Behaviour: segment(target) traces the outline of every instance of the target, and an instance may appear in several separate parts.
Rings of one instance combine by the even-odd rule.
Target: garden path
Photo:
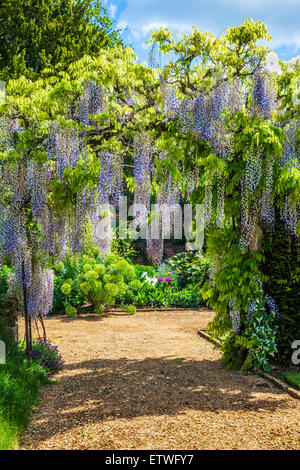
[[[255,449],[300,449],[300,432],[299,427],[300,403],[268,382],[255,376],[243,376],[235,371],[228,372],[220,362],[221,354],[209,343],[198,336],[197,329],[204,328],[213,315],[210,310],[150,312],[140,311],[132,316],[115,313],[102,317],[90,315],[75,318],[51,317],[45,321],[49,338],[56,341],[66,362],[65,368],[55,377],[56,382],[42,391],[39,405],[23,438],[22,448],[27,449]]]

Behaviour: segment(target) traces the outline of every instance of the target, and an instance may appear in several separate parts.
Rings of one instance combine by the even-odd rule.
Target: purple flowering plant
[[[172,273],[170,272],[168,272],[166,277],[160,276],[157,278],[157,282],[161,282],[161,283],[169,285],[172,281],[172,276],[171,278]]]
[[[43,339],[42,338],[33,341],[32,350],[30,354],[32,359],[38,362],[46,368],[49,373],[55,373],[63,367],[64,362],[61,355],[58,351],[58,347],[51,343],[50,339]]]
[[[143,272],[141,276],[143,282],[142,287],[137,294],[135,299],[138,306],[144,306],[148,304],[153,305],[157,307],[167,307],[170,303],[172,299],[173,293],[173,289],[177,281],[172,277],[172,273],[168,272],[167,274],[158,272],[152,277],[148,276],[147,272]]]

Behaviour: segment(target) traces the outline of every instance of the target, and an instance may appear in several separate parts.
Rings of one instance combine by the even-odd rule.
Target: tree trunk
[[[252,235],[250,240],[249,249],[250,253],[258,252],[261,250],[262,238],[263,232],[259,224],[259,217],[256,213],[253,223],[253,228]]]
[[[42,326],[43,332],[43,338],[46,342],[47,337],[46,334],[45,324],[44,323],[42,314],[40,314],[39,317],[40,322]]]

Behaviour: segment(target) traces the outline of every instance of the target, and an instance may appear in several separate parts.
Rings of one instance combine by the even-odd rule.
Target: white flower
[[[150,285],[151,285],[155,286],[157,282],[157,278],[154,278],[148,277],[147,273],[142,273],[144,274],[140,277],[143,277],[144,278],[144,282]]]

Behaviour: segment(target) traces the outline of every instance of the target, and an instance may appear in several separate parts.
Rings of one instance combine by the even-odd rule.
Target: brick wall
[[[179,253],[186,251],[185,244],[185,243],[181,244],[177,244],[171,241],[165,241],[164,246],[164,257],[162,258],[166,259],[170,258],[178,254]],[[139,253],[137,257],[133,259],[133,263],[137,264],[148,265],[151,263],[147,260],[146,251],[146,241],[142,240],[143,241],[139,240],[134,243],[134,247]]]

